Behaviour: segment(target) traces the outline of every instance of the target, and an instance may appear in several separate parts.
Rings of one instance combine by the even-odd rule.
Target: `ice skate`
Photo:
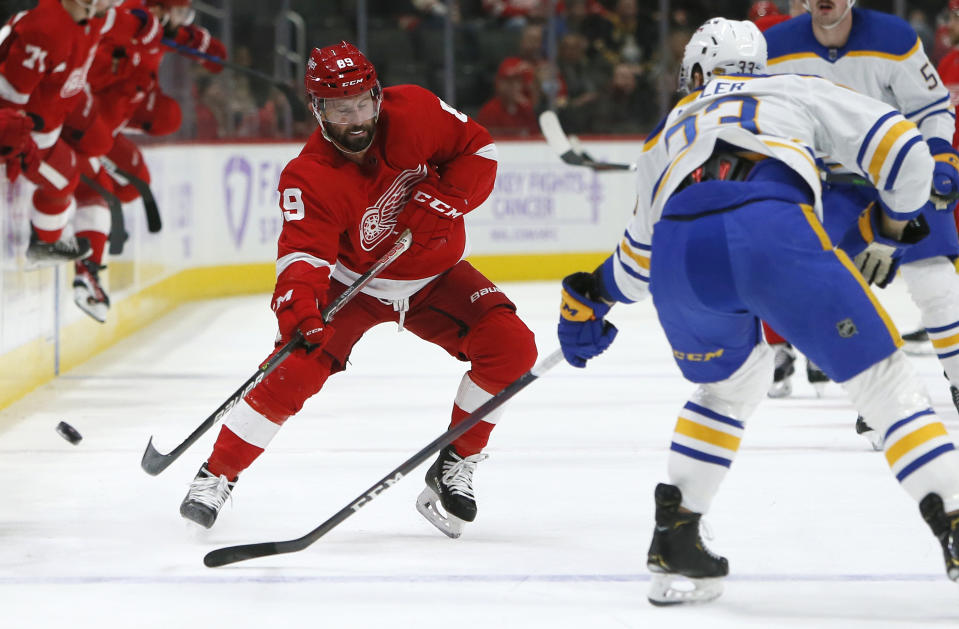
[[[953,385],[950,385],[951,398],[955,408],[959,411],[959,388]]]
[[[906,353],[912,355],[929,355],[936,354],[925,328],[920,328],[912,332],[901,335],[904,342],[902,350]]]
[[[728,575],[728,563],[726,558],[715,555],[706,548],[701,539],[699,529],[701,514],[680,512],[682,492],[675,486],[662,483],[656,486],[655,495],[656,510],[655,517],[655,528],[647,559],[647,567],[653,573],[648,595],[649,602],[658,606],[708,602],[720,596],[723,590],[723,578]]]
[[[74,296],[74,301],[80,309],[98,322],[104,323],[110,306],[109,297],[100,282],[99,271],[106,268],[89,260],[80,260],[75,263],[75,277],[73,282]]]
[[[92,253],[90,242],[86,238],[64,237],[53,243],[48,243],[39,239],[35,232],[31,228],[31,238],[25,254],[29,268],[33,268],[84,259]]]
[[[473,487],[473,474],[478,463],[486,459],[488,455],[482,453],[460,458],[454,447],[450,445],[443,449],[434,463],[426,472],[426,488],[418,497],[416,503],[417,510],[428,520],[447,536],[454,539],[460,537],[465,523],[474,521],[477,512]]]
[[[875,451],[882,451],[884,446],[883,437],[879,432],[874,430],[869,426],[861,415],[857,417],[855,427],[856,433],[865,437]]]
[[[919,505],[921,514],[942,546],[947,575],[951,580],[959,582],[959,512],[954,512],[950,514],[945,514],[942,499],[938,494],[930,493],[925,496]]]
[[[807,359],[807,365],[806,369],[808,382],[814,386],[817,397],[822,397],[825,391],[826,385],[830,380],[828,376],[817,366],[811,361]]]
[[[215,476],[208,471],[206,462],[201,467],[191,484],[188,492],[180,506],[180,512],[181,516],[208,529],[215,523],[218,514],[226,500],[231,497],[231,493],[235,485],[235,481],[229,481],[225,475]]]
[[[796,355],[791,345],[787,343],[783,343],[772,346],[775,350],[775,359],[774,380],[768,392],[768,397],[773,398],[781,398],[790,396],[792,392],[791,376],[795,373],[795,365]]]

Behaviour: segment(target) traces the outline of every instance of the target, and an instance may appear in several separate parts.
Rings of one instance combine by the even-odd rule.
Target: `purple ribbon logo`
[[[240,156],[235,155],[229,159],[225,167],[223,183],[226,211],[227,223],[237,248],[241,247],[247,222],[249,217],[252,185],[252,168],[247,160]]]

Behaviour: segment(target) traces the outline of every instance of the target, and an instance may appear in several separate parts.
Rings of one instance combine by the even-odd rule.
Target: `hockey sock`
[[[952,262],[943,255],[902,265],[901,270],[911,296],[921,312],[923,324],[929,334],[931,342],[951,384],[959,387],[959,276]]]
[[[463,421],[474,411],[485,402],[493,397],[493,395],[479,387],[470,377],[468,372],[462,379],[454,402],[450,427],[456,426]],[[504,408],[500,407],[453,442],[454,447],[459,455],[464,457],[479,453],[487,444],[494,426],[502,415]]]
[[[232,480],[252,463],[264,450],[279,430],[280,425],[271,421],[253,409],[246,400],[242,400],[232,411],[221,430],[208,463],[208,469],[215,475],[223,474]]]

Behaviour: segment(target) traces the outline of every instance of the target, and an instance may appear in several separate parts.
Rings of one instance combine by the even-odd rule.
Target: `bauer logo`
[[[502,292],[499,288],[495,286],[490,286],[492,287],[484,288],[475,292],[471,295],[470,300],[471,303],[475,303],[479,299],[486,295],[494,293]]]
[[[227,162],[224,170],[223,183],[227,225],[236,247],[241,248],[250,212],[252,185],[252,169],[250,163],[243,157],[234,154]]]

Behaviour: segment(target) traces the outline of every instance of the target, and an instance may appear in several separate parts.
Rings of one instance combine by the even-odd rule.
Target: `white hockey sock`
[[[919,503],[929,492],[937,493],[943,500],[947,512],[959,509],[959,454],[945,427],[932,409],[930,401],[911,364],[900,350],[842,384],[849,394],[856,407],[870,425],[884,436],[885,457],[892,471],[905,490]]]
[[[247,443],[264,450],[278,432],[281,426],[271,421],[253,409],[243,398],[231,412],[224,423],[235,435]]]
[[[959,387],[959,278],[954,265],[949,259],[943,256],[939,256],[905,264],[900,268],[912,299],[920,309],[923,325],[927,330],[936,353],[951,384]]]
[[[706,513],[738,450],[745,426],[744,422],[749,417],[772,383],[774,352],[767,344],[757,345],[744,364],[726,380],[701,385],[680,412],[673,435],[668,461],[668,475],[670,482],[680,488],[683,496],[682,506],[697,513]]]

